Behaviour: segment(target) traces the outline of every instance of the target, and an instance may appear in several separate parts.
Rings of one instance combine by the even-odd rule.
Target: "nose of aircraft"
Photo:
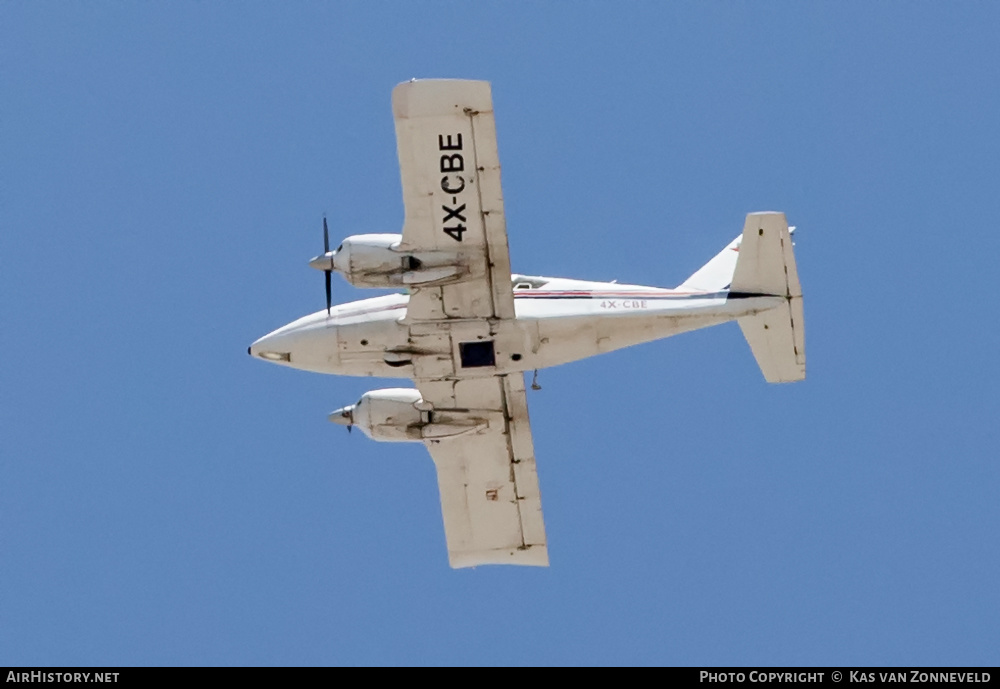
[[[266,360],[280,362],[290,362],[291,356],[290,348],[282,345],[280,341],[281,337],[273,333],[264,336],[252,343],[247,350],[249,355],[261,358]]]
[[[338,345],[338,327],[327,315],[325,310],[308,315],[267,334],[252,343],[249,348],[249,354],[253,357],[271,362],[304,370],[331,373],[337,372],[339,364]]]

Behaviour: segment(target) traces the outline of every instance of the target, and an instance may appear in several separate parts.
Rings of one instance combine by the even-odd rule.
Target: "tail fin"
[[[739,247],[743,235],[739,235],[719,253],[681,284],[677,289],[713,292],[729,289],[737,262]]]
[[[802,294],[792,247],[791,236],[784,213],[765,212],[748,214],[735,254],[737,254],[729,292],[736,293],[784,296],[786,304],[755,315],[739,318],[738,323],[767,382],[790,382],[805,379],[804,328]]]

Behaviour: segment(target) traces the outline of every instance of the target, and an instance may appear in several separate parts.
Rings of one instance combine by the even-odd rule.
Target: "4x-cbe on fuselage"
[[[249,354],[293,368],[330,374],[395,378],[476,377],[545,368],[765,312],[785,304],[786,297],[726,291],[700,291],[513,275],[515,320],[455,319],[423,324],[405,322],[409,295],[391,294],[343,304],[297,319],[252,343]]]

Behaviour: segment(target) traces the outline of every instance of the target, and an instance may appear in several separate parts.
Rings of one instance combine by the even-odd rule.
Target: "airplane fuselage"
[[[404,211],[400,233],[351,234],[332,250],[327,221],[323,220],[323,252],[309,261],[310,267],[324,273],[326,309],[299,319],[255,341],[248,350],[252,356],[297,369],[328,374],[412,379],[414,386],[371,389],[327,417],[376,441],[422,443],[430,453],[436,471],[450,566],[458,568],[487,564],[548,565],[548,551],[523,372],[546,368],[736,319],[766,381],[793,382],[806,377],[802,295],[792,248],[791,231],[783,212],[748,213],[741,233],[675,289],[511,274],[491,90],[488,82],[461,80],[412,80],[395,87],[392,100]],[[332,279],[335,272],[355,287],[408,291],[332,306]]]
[[[518,286],[515,275],[514,299],[516,319],[504,321],[454,319],[424,323],[405,321],[408,294],[392,294],[346,303],[299,319],[257,340],[249,349],[252,355],[297,369],[339,375],[411,378],[470,377],[541,369],[753,315],[784,304],[783,297],[647,287],[551,278],[528,278],[540,287]]]

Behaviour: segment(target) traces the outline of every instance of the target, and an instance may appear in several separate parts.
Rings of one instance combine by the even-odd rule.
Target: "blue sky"
[[[0,4],[0,567],[0,665],[398,664],[972,665],[1000,663],[1000,581],[996,270],[1000,175],[1000,11],[993,3],[308,3]],[[528,394],[552,567],[448,570],[433,465],[422,447],[379,444],[325,422],[325,414],[387,382],[311,375],[251,361],[245,347],[265,332],[323,306],[322,277],[305,264],[321,247],[321,216],[327,212],[333,237],[398,230],[403,219],[389,91],[411,77],[481,78],[492,81],[512,263],[517,272],[675,286],[737,234],[748,211],[778,209],[800,228],[796,253],[805,296],[808,380],[791,386],[767,386],[735,324],[722,326],[541,372],[542,391]],[[336,301],[369,296],[337,280]]]

